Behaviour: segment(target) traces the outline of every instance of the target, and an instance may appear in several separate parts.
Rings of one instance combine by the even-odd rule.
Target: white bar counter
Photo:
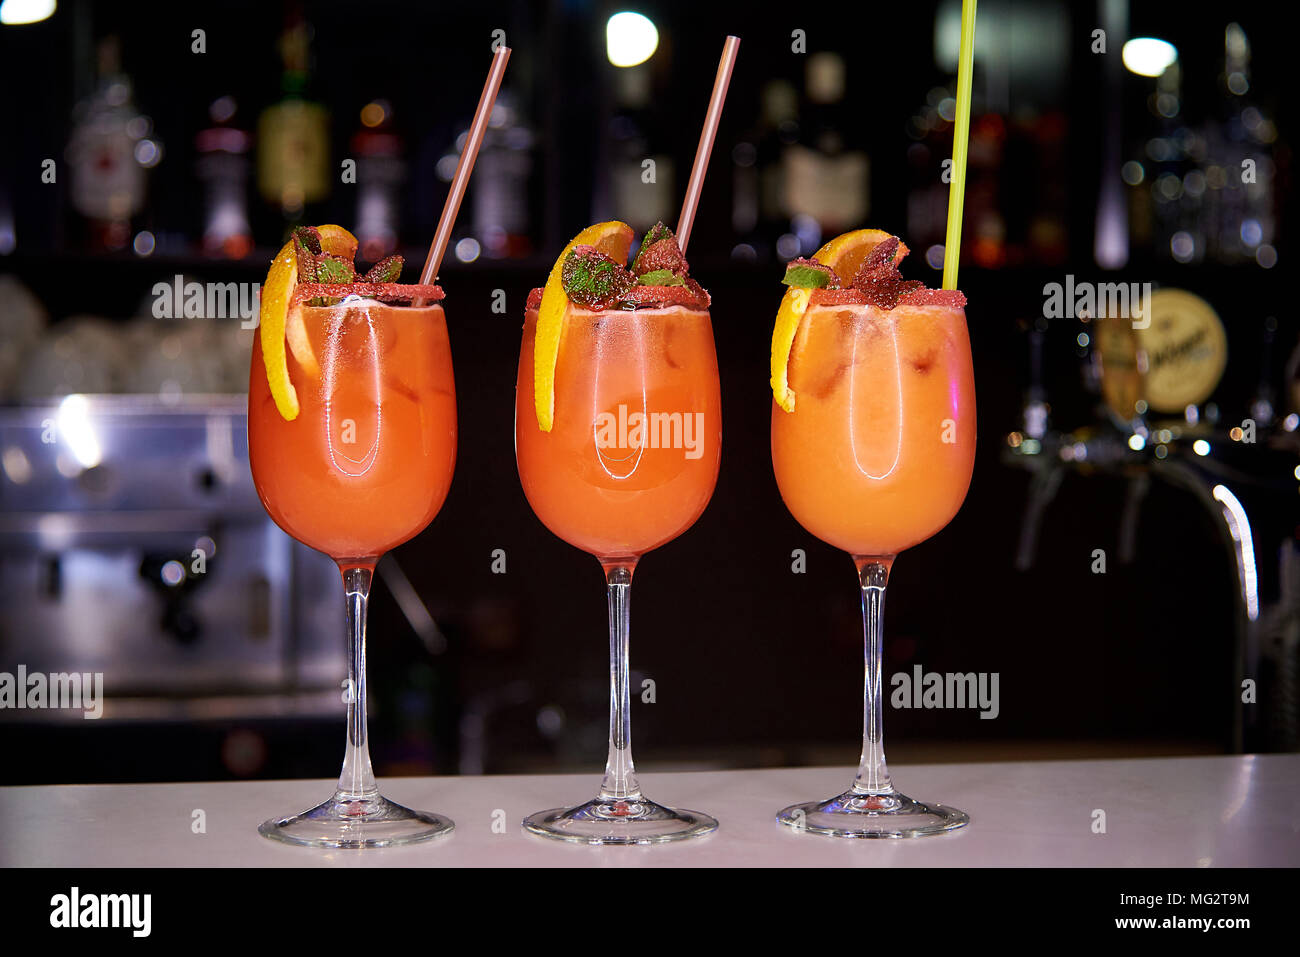
[[[329,796],[332,780],[22,787],[0,788],[0,866],[220,866],[665,866],[899,867],[914,866],[1300,866],[1300,754],[1055,762],[1047,761],[899,766],[891,768],[897,786],[916,798],[953,805],[968,812],[973,822],[952,834],[909,840],[846,840],[792,832],[774,822],[774,813],[788,804],[834,796],[852,783],[852,768],[809,768],[641,774],[642,789],[658,802],[705,811],[720,819],[720,830],[702,839],[658,846],[592,847],[551,841],[523,833],[519,820],[532,811],[588,800],[599,783],[599,769],[582,775],[380,778],[381,791],[396,802],[450,816],[457,825],[451,837],[418,845],[370,850],[320,850],[287,846],[262,838],[255,829],[264,819],[305,809]],[[205,812],[206,833],[192,831],[195,809]]]

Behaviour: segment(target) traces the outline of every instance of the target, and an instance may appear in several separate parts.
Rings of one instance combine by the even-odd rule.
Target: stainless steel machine
[[[0,408],[0,671],[104,673],[104,722],[175,721],[340,715],[339,689],[346,667],[337,569],[327,558],[293,541],[269,520],[258,499],[248,466],[245,398],[241,395],[162,397],[113,395],[70,395],[59,399]],[[0,724],[81,721],[81,712],[0,709]]]

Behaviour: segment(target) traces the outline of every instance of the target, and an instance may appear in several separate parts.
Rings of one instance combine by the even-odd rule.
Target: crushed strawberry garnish
[[[637,257],[633,265],[633,273],[639,277],[648,273],[664,270],[679,276],[685,276],[688,272],[688,265],[673,234],[669,233],[643,249]]]
[[[837,289],[820,288],[812,290],[808,301],[809,307],[820,305],[826,306],[843,305],[863,305],[868,303],[867,297],[859,290],[851,288]]]
[[[858,271],[850,283],[851,286],[859,286],[883,273],[888,274],[898,274],[897,266],[894,260],[901,241],[895,236],[891,236],[875,246],[864,260]]]
[[[913,306],[934,306],[957,309],[964,309],[967,303],[965,295],[959,290],[937,289],[924,288],[906,293],[898,300],[901,304]]]
[[[622,307],[642,307],[679,305],[690,308],[708,309],[712,299],[706,291],[692,280],[688,280],[688,284],[683,286],[653,286],[637,285],[628,290],[611,309],[616,310]],[[540,308],[543,289],[539,287],[530,291],[526,301],[526,310],[535,311]]]
[[[898,238],[892,236],[873,249],[861,266],[850,285],[864,294],[868,303],[886,310],[894,308],[904,294],[926,288],[919,280],[904,280],[893,259],[899,245]]]
[[[711,303],[711,299],[708,293],[692,279],[687,279],[685,285],[660,286],[656,285],[635,285],[621,297],[621,304],[630,304],[634,306],[675,305],[699,309],[708,309]]]
[[[671,230],[660,221],[647,232],[630,268],[590,244],[572,244],[559,262],[561,286],[568,307],[598,311],[627,310],[657,306],[680,306],[706,310],[710,304],[710,297],[700,284],[688,275],[688,265]],[[543,290],[533,290],[527,300],[527,308],[541,310]]]
[[[566,251],[559,263],[561,284],[568,307],[595,311],[632,310],[645,307],[676,306],[706,310],[712,304],[708,292],[688,274],[688,265],[671,230],[660,221],[647,232],[630,268],[589,244],[574,244]],[[544,290],[535,288],[529,294],[526,305],[529,310],[541,310]]]
[[[889,311],[900,304],[915,306],[937,306],[949,308],[964,308],[967,299],[960,291],[927,289],[922,281],[903,279],[896,263],[907,253],[897,236],[890,236],[873,247],[847,287],[840,288],[840,280],[833,270],[815,259],[796,259],[788,264],[784,282],[788,285],[809,289],[809,305],[870,305]]]
[[[413,284],[355,282],[342,284],[318,283],[298,283],[293,298],[295,303],[320,298],[335,299],[351,296],[355,296],[387,302],[401,302],[422,299],[428,301],[439,301],[446,295],[440,286],[429,284]]]
[[[902,294],[894,305],[917,306],[933,306],[945,308],[963,308],[968,304],[965,296],[960,290],[951,290],[920,288]],[[817,289],[812,291],[809,300],[809,306],[865,305],[877,305],[865,291],[849,288],[847,289]]]

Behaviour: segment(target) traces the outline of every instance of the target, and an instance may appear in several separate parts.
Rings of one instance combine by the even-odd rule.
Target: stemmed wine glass
[[[641,844],[678,840],[709,833],[718,823],[704,813],[661,806],[644,796],[636,778],[630,745],[628,652],[631,582],[639,557],[690,529],[710,500],[719,470],[721,434],[719,380],[708,309],[677,305],[649,308],[592,310],[569,304],[555,373],[554,424],[548,433],[540,430],[534,408],[534,344],[538,321],[537,306],[527,309],[519,365],[515,430],[518,469],[527,500],[543,523],[559,537],[597,557],[606,576],[610,640],[610,724],[606,773],[596,798],[581,805],[538,812],[523,823],[532,834],[590,844]]]
[[[306,812],[264,822],[259,829],[264,836],[293,844],[326,847],[377,847],[425,840],[449,833],[454,824],[441,815],[411,810],[387,800],[379,793],[368,752],[366,710],[366,612],[372,576],[379,558],[426,527],[442,506],[452,480],[457,446],[456,402],[447,326],[442,305],[398,306],[350,295],[334,306],[301,306],[306,342],[299,338],[288,356],[290,380],[295,383],[300,411],[291,421],[282,416],[269,389],[260,337],[254,346],[249,395],[249,442],[252,473],[261,500],[274,521],[295,539],[332,557],[341,571],[346,601],[349,654],[346,754],[334,796]]]
[[[798,399],[789,413],[774,402],[771,433],[773,466],[782,497],[794,517],[813,535],[851,554],[857,568],[863,607],[865,642],[864,744],[859,769],[851,789],[831,799],[794,805],[779,812],[780,823],[808,832],[843,837],[910,837],[942,832],[967,824],[969,816],[956,809],[914,800],[894,789],[883,751],[881,673],[885,590],[896,555],[942,530],[961,507],[972,475],[975,441],[975,400],[971,354],[963,307],[940,304],[899,304],[890,310],[859,303],[812,305],[801,320],[789,362],[789,382]]]

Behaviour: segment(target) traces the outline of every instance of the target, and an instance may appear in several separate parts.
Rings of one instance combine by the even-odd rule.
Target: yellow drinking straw
[[[968,152],[974,39],[976,12],[976,0],[962,0],[961,29],[954,140],[944,258],[943,289],[955,290],[957,286],[965,179]]]

